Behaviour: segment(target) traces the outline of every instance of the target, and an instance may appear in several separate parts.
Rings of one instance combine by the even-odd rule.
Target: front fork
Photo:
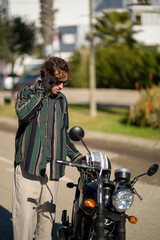
[[[116,226],[117,239],[120,240],[126,240],[126,234],[125,225],[126,221],[119,221],[121,222],[117,222],[116,224],[117,228]]]
[[[104,230],[105,214],[104,198],[103,195],[104,195],[103,190],[103,186],[101,182],[98,186],[97,197],[97,205],[96,228],[96,233],[97,237],[96,240],[106,240]],[[116,224],[116,237],[113,239],[118,240],[126,240],[126,231],[125,227],[126,221],[126,216],[122,214],[121,217],[121,221],[117,221]]]
[[[97,210],[96,214],[97,212],[96,221],[96,232],[97,238],[95,239],[100,240],[105,240],[104,230],[105,214],[104,204],[103,197],[103,187],[101,182],[98,186],[97,197]]]

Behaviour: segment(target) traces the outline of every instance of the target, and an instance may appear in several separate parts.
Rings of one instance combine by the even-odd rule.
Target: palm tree
[[[44,55],[45,57],[49,55],[49,54],[53,54],[53,43],[54,27],[53,29],[54,23],[54,17],[53,4],[53,0],[40,0],[41,11],[40,15],[41,27],[41,32],[43,37],[44,43]]]
[[[95,35],[99,37],[101,40],[101,44],[104,46],[112,45],[117,44],[126,44],[131,47],[136,43],[135,39],[133,38],[133,34],[136,33],[133,29],[132,26],[133,28],[134,23],[131,23],[129,14],[130,13],[126,12],[119,13],[115,11],[110,12],[106,11],[103,11],[102,14],[104,14],[100,17],[97,17],[96,19],[97,21],[95,25]]]

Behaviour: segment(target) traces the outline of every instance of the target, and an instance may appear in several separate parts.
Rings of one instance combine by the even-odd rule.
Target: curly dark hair
[[[63,59],[58,57],[50,56],[43,64],[41,67],[40,71],[40,75],[41,77],[50,76],[55,76],[55,71],[59,73],[67,73],[68,77],[69,80],[71,74],[69,66],[67,62]]]

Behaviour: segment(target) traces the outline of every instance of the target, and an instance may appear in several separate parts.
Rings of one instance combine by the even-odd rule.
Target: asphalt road
[[[159,204],[160,202],[160,171],[155,176],[151,177],[146,176],[142,178],[137,182],[136,186],[137,192],[145,199],[141,202],[136,195],[133,206],[129,209],[128,213],[137,216],[139,222],[135,225],[127,224],[127,239],[130,240],[152,240],[150,239],[158,240],[160,239],[159,234],[160,210]],[[137,175],[147,171],[148,167],[155,162],[160,164],[160,155],[159,151],[146,148],[136,147],[129,144],[125,144],[121,142],[117,143],[111,141],[97,140],[96,137],[91,139],[86,140],[86,142],[91,151],[100,151],[108,156],[112,164],[112,172],[111,179],[114,179],[114,170],[123,167],[130,169],[132,174],[132,178]],[[12,207],[12,193],[13,171],[14,147],[15,129],[6,129],[1,127],[0,134],[0,198],[0,240],[12,240],[12,221],[11,217]],[[66,170],[66,174],[60,181],[59,187],[55,231],[55,240],[56,238],[56,229],[59,225],[61,221],[61,215],[62,209],[67,209],[69,215],[71,215],[72,203],[74,196],[74,189],[67,189],[65,184],[69,181],[77,181],[79,175],[76,169],[67,166]],[[86,151],[82,145],[78,142],[77,147],[84,155]]]

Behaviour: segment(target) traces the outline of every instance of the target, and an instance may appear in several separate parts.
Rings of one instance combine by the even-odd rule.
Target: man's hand
[[[86,164],[86,157],[84,155],[83,157],[76,161],[76,163],[82,164]],[[85,169],[83,168],[77,167],[79,168],[77,168],[79,172],[84,173],[85,173]]]
[[[83,156],[83,157],[79,159],[76,161],[74,162],[81,164],[86,164],[86,156]]]
[[[42,85],[44,89],[44,93],[45,91],[47,93],[51,88],[52,84],[56,83],[57,81],[56,77],[54,76],[48,76],[46,77],[42,77]]]

